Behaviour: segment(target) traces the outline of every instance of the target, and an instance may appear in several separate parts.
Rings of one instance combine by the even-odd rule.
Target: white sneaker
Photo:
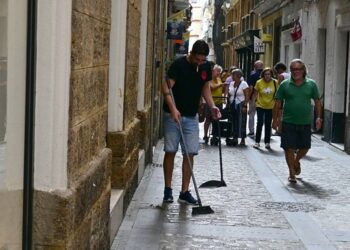
[[[266,149],[271,149],[270,143],[266,143],[265,146]]]
[[[256,143],[252,146],[255,148],[259,148],[260,147],[260,143]]]

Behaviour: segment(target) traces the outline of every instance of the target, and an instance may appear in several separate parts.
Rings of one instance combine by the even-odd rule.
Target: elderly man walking
[[[311,134],[312,112],[312,106],[311,101],[313,98],[315,105],[315,109],[317,117],[316,122],[316,129],[320,129],[322,125],[320,95],[315,81],[306,77],[307,71],[304,62],[299,59],[295,59],[291,61],[290,66],[291,78],[284,80],[278,89],[276,95],[275,110],[280,110],[282,101],[284,101],[283,112],[281,138],[281,147],[284,149],[286,161],[289,169],[289,182],[296,183],[296,179],[295,176],[301,173],[300,161],[307,153],[311,146]],[[280,118],[280,112],[274,112],[274,117],[272,127],[275,129],[279,128],[277,122]]]
[[[256,108],[255,101],[252,97],[254,93],[254,89],[256,82],[260,79],[262,70],[263,70],[264,66],[263,61],[259,60],[254,63],[254,70],[253,70],[248,78],[248,84],[251,92],[250,97],[248,113],[249,117],[248,128],[249,126],[249,131],[248,136],[254,136],[255,118]]]

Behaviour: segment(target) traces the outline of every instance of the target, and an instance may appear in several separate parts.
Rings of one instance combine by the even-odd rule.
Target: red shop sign
[[[294,42],[301,38],[302,36],[302,30],[299,20],[297,20],[294,22],[294,26],[291,32],[290,32],[293,43]]]

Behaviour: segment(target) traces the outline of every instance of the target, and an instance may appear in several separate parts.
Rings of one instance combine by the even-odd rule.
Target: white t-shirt
[[[280,74],[284,77],[284,81],[285,80],[290,78],[290,74],[286,72],[284,72]]]
[[[240,85],[239,86],[236,94],[235,103],[238,104],[244,101],[245,101],[245,96],[243,90],[249,87],[246,81],[241,81]],[[236,88],[234,86],[234,82],[232,81],[229,86],[230,102],[231,103],[233,102],[234,94],[235,96]]]

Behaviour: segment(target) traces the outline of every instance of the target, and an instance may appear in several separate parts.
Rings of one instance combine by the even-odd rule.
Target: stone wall
[[[138,72],[139,62],[140,33],[141,21],[141,0],[128,0],[127,27],[126,49],[125,76],[124,109],[123,131],[117,132],[108,132],[107,139],[107,146],[112,149],[112,188],[124,189],[124,209],[126,209],[137,185],[134,180],[138,178],[137,172],[138,166],[138,161],[140,146],[139,140],[141,127],[140,125],[140,121],[137,117]]]
[[[106,148],[107,107],[108,87],[109,49],[109,38],[111,23],[111,0],[92,1],[78,0],[73,0],[72,25],[71,70],[70,93],[68,153],[67,173],[68,177],[68,190],[48,192],[36,191],[34,199],[34,228],[33,233],[35,249],[109,249],[109,208],[111,184],[110,178],[111,174],[111,150]]]
[[[153,127],[159,124],[152,124],[152,99],[153,75],[154,45],[154,29],[155,7],[155,0],[149,0],[148,5],[147,30],[147,35],[146,46],[147,50],[146,57],[146,66],[145,73],[146,73],[144,86],[145,86],[144,111],[139,111],[138,116],[143,126],[141,126],[140,137],[139,139],[140,147],[145,150],[146,160],[149,163],[152,159],[152,131]]]
[[[127,26],[126,53],[126,65],[124,103],[124,127],[126,128],[136,118],[137,114],[138,75],[139,59],[140,38],[141,16],[141,0],[129,0],[128,3]]]
[[[55,191],[48,193],[46,192],[36,191],[34,195],[34,204],[33,233],[34,249],[109,249],[109,212],[110,190],[110,149],[104,149],[96,159],[91,162],[89,170],[77,181],[75,186],[65,191]]]

